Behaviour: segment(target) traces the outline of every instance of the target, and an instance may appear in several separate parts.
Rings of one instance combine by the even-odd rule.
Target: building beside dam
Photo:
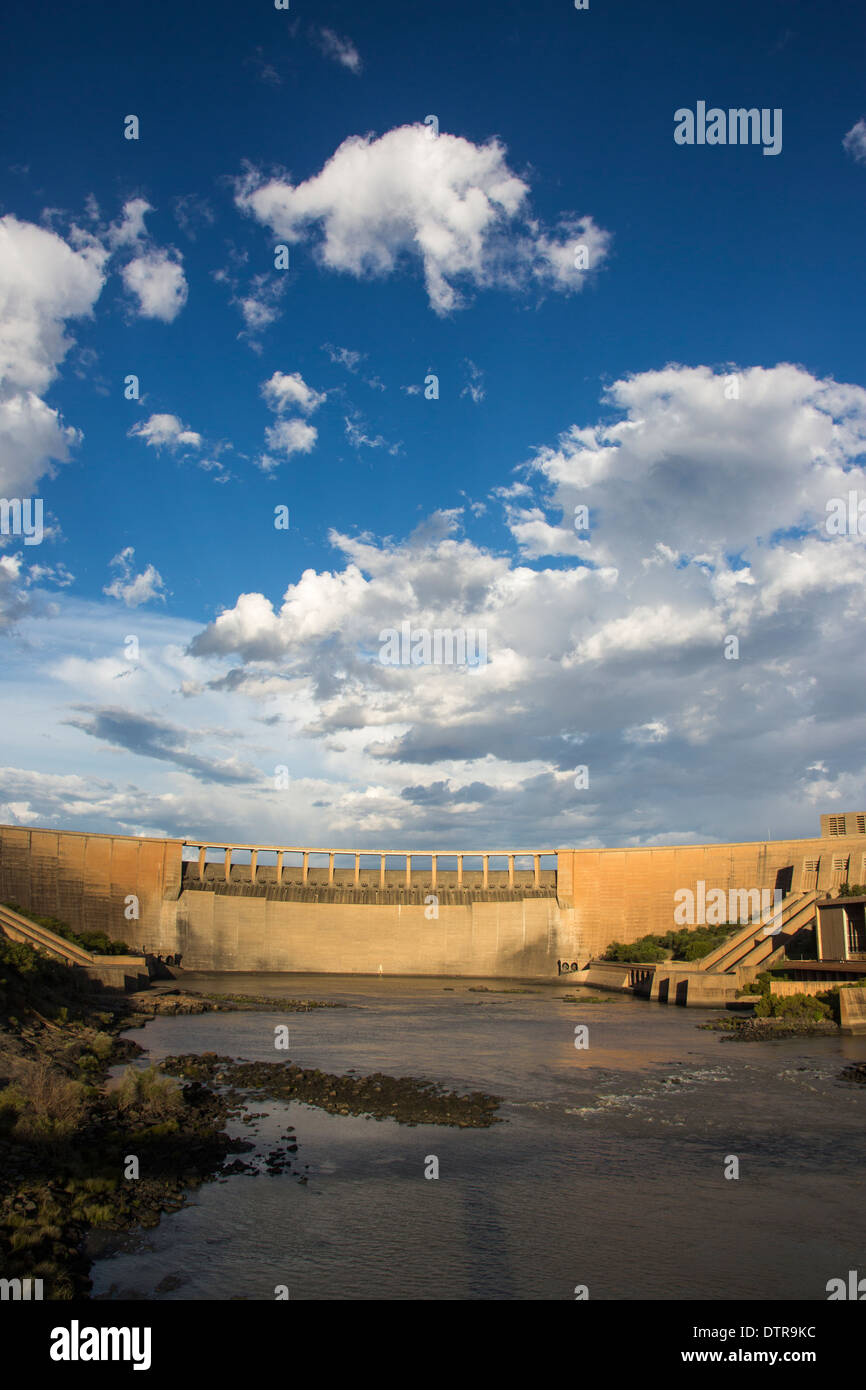
[[[847,897],[818,902],[816,906],[816,956],[819,961],[836,961],[842,963],[866,959],[866,896],[845,896]]]
[[[542,978],[585,966],[615,940],[626,942],[673,928],[676,897],[688,889],[703,903],[713,895],[784,899],[786,923],[814,924],[814,904],[848,882],[866,884],[866,813],[833,813],[820,817],[820,835],[810,839],[638,848],[431,852],[245,845],[196,838],[161,839],[0,825],[0,901],[34,914],[56,917],[76,930],[98,930],[143,952],[180,958],[189,969]],[[755,922],[754,939],[740,955],[754,962],[764,928]],[[768,937],[764,955],[779,944]]]

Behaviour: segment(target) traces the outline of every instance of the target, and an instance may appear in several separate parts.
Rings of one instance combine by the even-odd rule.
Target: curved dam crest
[[[585,966],[614,940],[627,942],[672,928],[674,895],[703,881],[708,889],[774,891],[780,882],[797,891],[815,888],[828,891],[866,867],[866,816],[821,816],[821,836],[809,839],[644,848],[401,853],[403,868],[387,867],[397,852],[296,849],[198,839],[166,839],[0,825],[0,899],[34,913],[54,916],[76,930],[99,930],[146,953],[180,955],[185,968],[198,970],[530,978],[556,977],[560,960]],[[312,865],[311,857],[327,857],[327,865]]]

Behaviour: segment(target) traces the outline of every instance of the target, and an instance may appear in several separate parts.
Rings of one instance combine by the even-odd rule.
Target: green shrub
[[[157,1125],[179,1119],[184,1109],[183,1096],[176,1084],[160,1074],[155,1066],[143,1069],[127,1068],[118,1087],[112,1094],[113,1100],[121,1116],[135,1125],[146,1126]]]
[[[0,932],[0,971],[5,975],[6,969],[21,977],[41,978],[47,982],[54,982],[63,978],[63,971],[67,968],[58,962],[50,960],[26,943],[13,941]]]
[[[90,1048],[94,1055],[102,1061],[107,1061],[113,1051],[114,1045],[114,1039],[108,1034],[101,1031],[97,1031],[90,1040]]]
[[[648,935],[632,943],[623,943],[616,941],[610,944],[604,954],[603,959],[612,961],[641,963],[656,962],[665,959],[667,953],[659,946],[657,938]]]
[[[838,989],[824,992],[819,995],[794,994],[785,996],[766,994],[755,1007],[756,1017],[777,1018],[797,1022],[838,1021]]]
[[[757,975],[755,979],[745,986],[742,990],[738,992],[741,995],[764,995],[769,997],[770,993],[770,983],[773,978],[779,978],[779,976],[774,976],[769,972],[765,971]]]
[[[725,941],[738,924],[724,924],[717,927],[677,928],[662,934],[648,934],[633,943],[613,942],[606,950],[603,959],[621,962],[645,963],[662,961],[669,958],[679,961],[693,961],[701,959]]]
[[[104,932],[96,931],[86,931],[77,934],[76,941],[86,949],[95,954],[114,955],[132,954],[132,948],[122,941],[116,941],[108,937]]]
[[[687,928],[680,928],[669,932],[660,937],[661,944],[672,952],[672,956],[674,960],[692,961],[700,959],[724,943],[739,924],[722,924],[718,926],[701,926],[693,929]]]
[[[9,1023],[17,1022],[22,1011],[26,1016],[29,1006],[35,1002],[40,1009],[53,1010],[58,996],[67,998],[70,987],[68,967],[46,957],[27,944],[12,941],[0,932],[0,1013],[9,1019]]]
[[[15,1117],[12,1127],[12,1136],[25,1142],[54,1144],[66,1141],[79,1129],[86,1115],[86,1088],[80,1083],[66,1077],[46,1061],[33,1064],[20,1065],[14,1078],[0,1093],[0,1110],[14,1111]]]

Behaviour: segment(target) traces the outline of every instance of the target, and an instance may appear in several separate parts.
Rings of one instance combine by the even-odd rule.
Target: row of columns
[[[457,858],[457,886],[462,887],[464,854],[451,855],[446,853],[445,858]],[[483,887],[487,889],[489,882],[489,854],[481,854]],[[508,886],[513,889],[515,878],[515,854],[508,854]],[[207,849],[212,846],[200,846],[198,859],[199,877],[203,881]],[[331,850],[328,854],[328,884],[333,885],[335,874],[335,852]],[[309,870],[309,851],[302,851],[302,884],[307,885]],[[411,888],[411,867],[413,854],[405,853],[405,887]],[[276,876],[277,885],[282,884],[284,851],[277,851]],[[258,851],[254,849],[250,851],[250,878],[254,884],[256,878]],[[534,887],[540,887],[540,852],[533,855],[534,873]],[[434,852],[431,857],[431,882],[434,889],[437,885],[437,862],[440,855]],[[225,881],[230,882],[232,848],[226,848],[225,853]],[[385,888],[386,856],[383,852],[380,856],[379,886]],[[354,885],[359,886],[361,853],[354,853]]]

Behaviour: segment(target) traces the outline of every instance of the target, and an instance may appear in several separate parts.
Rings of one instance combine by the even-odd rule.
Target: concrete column
[[[277,851],[276,876],[276,882],[278,887],[282,885],[283,863],[283,851]]]
[[[354,882],[356,889],[359,885],[360,877],[360,853],[355,853]]]
[[[200,881],[204,880],[205,863],[206,851],[207,847],[202,846],[199,850],[198,862],[199,876]]]
[[[483,873],[483,888],[487,890],[489,881],[489,855],[482,855]]]
[[[437,855],[433,854],[431,857],[431,879],[432,887],[435,889],[437,885]]]
[[[386,856],[382,853],[380,856],[380,889],[384,889],[386,881],[385,877],[386,871]]]
[[[847,961],[851,958],[851,954],[853,945],[852,934],[852,922],[848,910],[843,907],[841,911],[841,928],[840,935],[842,952],[841,957],[842,961]]]
[[[254,884],[256,880],[257,862],[257,850],[252,850],[250,860],[250,880],[251,884]]]
[[[230,847],[225,850],[225,879],[226,883],[230,883],[231,863],[232,851]]]
[[[457,854],[457,887],[461,889],[463,882],[463,854]]]
[[[509,889],[514,889],[515,856],[512,853],[508,857],[508,879]]]
[[[304,850],[302,861],[302,884],[305,885],[308,883],[308,872],[309,864],[308,866],[309,853]]]
[[[406,856],[405,883],[407,889],[411,888],[411,863],[412,855],[407,853]]]
[[[534,885],[536,888],[540,887],[540,855],[536,853],[533,857],[534,863]]]
[[[328,883],[330,887],[334,882],[334,865],[335,857],[334,852],[329,852],[328,875]]]

